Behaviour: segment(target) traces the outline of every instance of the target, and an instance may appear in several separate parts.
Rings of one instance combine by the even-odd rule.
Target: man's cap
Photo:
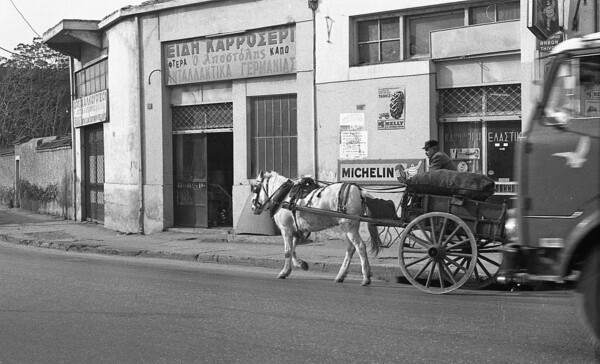
[[[438,146],[439,144],[437,140],[430,140],[426,142],[423,148],[421,149],[426,149],[432,147]]]

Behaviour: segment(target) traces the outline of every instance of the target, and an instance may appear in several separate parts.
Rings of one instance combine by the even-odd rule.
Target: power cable
[[[10,0],[11,3],[16,10],[21,16],[23,19],[31,29],[37,36],[41,38],[41,37],[38,33],[31,25],[25,17],[20,11],[13,1],[14,0]]]
[[[32,59],[32,57],[10,51],[2,47],[0,47],[0,50],[2,50],[11,54],[14,56],[20,57],[28,59]]]

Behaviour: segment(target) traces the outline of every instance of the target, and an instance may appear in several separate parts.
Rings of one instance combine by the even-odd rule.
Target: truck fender
[[[570,233],[565,240],[565,247],[561,253],[559,270],[559,274],[562,278],[569,276],[571,272],[577,264],[582,262],[585,257],[584,252],[595,243],[590,238],[592,237],[593,231],[600,228],[600,210],[594,210],[589,215],[584,217]],[[596,243],[600,243],[600,237],[599,237]]]

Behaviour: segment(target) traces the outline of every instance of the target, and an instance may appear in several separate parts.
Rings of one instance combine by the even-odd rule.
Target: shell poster
[[[389,87],[379,88],[378,93],[377,110],[378,118],[377,122],[378,130],[384,130],[405,129],[405,106],[406,102],[405,95],[405,90],[404,86],[395,86],[393,87]]]

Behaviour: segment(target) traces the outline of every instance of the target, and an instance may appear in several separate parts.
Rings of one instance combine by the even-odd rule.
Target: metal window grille
[[[173,131],[208,130],[212,129],[233,128],[233,103],[218,103],[216,104],[208,104],[185,106],[176,106],[172,107]]]
[[[520,84],[514,84],[512,85],[501,85],[444,89],[439,90],[439,109],[440,117],[490,116],[521,115],[521,88]]]
[[[273,170],[287,177],[294,178],[298,176],[297,101],[295,95],[272,97],[259,97],[251,99],[250,136],[250,162],[248,172],[248,178],[254,178],[259,170]]]

